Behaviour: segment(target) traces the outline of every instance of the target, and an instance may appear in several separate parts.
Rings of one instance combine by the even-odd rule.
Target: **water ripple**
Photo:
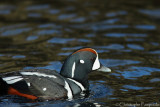
[[[160,9],[150,10],[146,9],[142,9],[140,10],[139,11],[139,12],[150,16],[153,17],[160,17]]]
[[[28,15],[29,17],[33,17],[37,18],[42,16],[42,14],[38,13],[29,13]]]
[[[145,30],[155,30],[156,28],[156,26],[152,25],[136,25],[135,28]]]
[[[61,10],[55,9],[50,9],[48,12],[51,14],[58,14],[60,11]]]
[[[62,14],[58,16],[58,19],[61,20],[68,19],[76,17],[76,14]]]
[[[91,41],[87,39],[83,39],[69,38],[60,38],[54,37],[56,38],[53,38],[49,40],[48,39],[48,43],[52,43],[63,44],[74,41],[83,42],[87,42],[87,43]]]
[[[21,55],[16,55],[11,58],[16,59],[25,58],[27,56]]]
[[[119,44],[111,44],[107,46],[96,46],[93,48],[103,49],[107,49],[116,50],[120,50],[125,48],[123,45]]]
[[[150,80],[151,83],[156,82],[160,82],[160,78],[154,78]]]
[[[131,37],[147,37],[147,34],[143,34],[133,33],[108,33],[104,34],[104,36],[109,37],[119,37],[117,38],[122,37],[128,37],[126,36]]]
[[[142,87],[131,85],[124,85],[123,87],[128,89],[137,90],[152,89],[154,88],[152,87]]]
[[[41,30],[37,32],[37,35],[49,35],[57,33],[61,33],[60,32],[59,30],[51,29],[49,30]]]
[[[151,75],[151,72],[160,71],[160,69],[156,68],[146,67],[142,67],[132,66],[130,67],[124,71],[121,71],[117,70],[117,72],[121,73],[122,76],[127,79],[137,79],[135,78],[140,77],[146,75]]]
[[[11,11],[9,10],[0,10],[0,15],[7,15],[11,13]]]
[[[20,29],[9,30],[2,32],[2,34],[0,35],[5,36],[14,36],[20,34],[24,32],[27,32],[32,30],[32,28],[18,28]]]
[[[101,63],[110,67],[119,66],[123,66],[133,64],[138,64],[142,62],[138,61],[130,60],[126,60],[122,59],[124,60],[116,59],[100,59],[100,61]]]
[[[157,50],[153,51],[148,52],[151,54],[160,54],[160,50]]]
[[[78,46],[76,47],[68,47],[60,48],[63,50],[76,50],[82,48],[82,46]]]
[[[34,40],[38,39],[38,36],[37,36],[31,35],[33,36],[29,36],[25,39],[28,41]]]
[[[128,25],[98,25],[100,26],[96,25],[98,26],[91,26],[91,29],[94,31],[98,31],[112,29],[125,29],[129,27]]]
[[[61,66],[62,68],[62,63],[59,61],[53,61],[49,63],[49,65],[42,67],[32,67],[30,66],[22,68],[24,69],[44,69],[55,70],[59,72],[60,72]]]
[[[15,24],[1,27],[0,29],[0,33],[1,32],[5,30],[9,30],[17,28],[17,29],[23,27],[24,27],[28,24],[20,23],[22,24]]]
[[[114,17],[120,15],[127,15],[129,13],[126,11],[117,11],[115,12],[111,12],[106,14],[107,17]]]
[[[50,8],[50,5],[46,4],[41,4],[43,5],[35,5],[29,6],[25,9],[29,11],[34,10],[42,10]]]
[[[81,23],[85,21],[87,19],[84,17],[79,17],[77,18],[71,19],[70,23],[71,22],[76,22]]]
[[[141,46],[136,44],[127,44],[128,47],[132,49],[139,50],[144,50],[144,47]]]

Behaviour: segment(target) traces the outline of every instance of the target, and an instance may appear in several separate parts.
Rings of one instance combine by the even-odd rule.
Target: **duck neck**
[[[72,71],[71,73],[72,70],[71,69],[66,67],[66,64],[64,64],[62,68],[60,73],[63,77],[72,79],[82,84],[85,88],[86,89],[90,88],[89,87],[88,78],[88,73],[85,72],[81,70],[78,72],[81,72],[81,74],[75,73],[77,72],[79,71],[75,71],[74,77],[73,75],[72,77]]]
[[[79,86],[79,88],[83,91],[89,90],[89,85],[88,80],[87,80],[83,82],[81,80],[81,82],[76,80],[72,78],[66,78],[73,82],[78,86]]]

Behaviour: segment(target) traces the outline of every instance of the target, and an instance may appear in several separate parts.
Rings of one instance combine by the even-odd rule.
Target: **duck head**
[[[111,69],[108,68],[102,65],[99,60],[98,55],[98,54],[94,49],[90,48],[83,48],[78,50],[73,53],[65,60],[61,70],[60,74],[67,78],[70,78],[75,80],[81,83],[85,86],[87,87],[88,85],[88,74],[91,72],[96,70],[97,71],[107,72],[111,72]]]

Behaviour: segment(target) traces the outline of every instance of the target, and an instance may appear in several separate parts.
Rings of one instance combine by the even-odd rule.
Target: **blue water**
[[[42,1],[41,0],[37,1],[30,0],[30,1],[17,2],[15,1],[11,2],[7,1],[6,2],[0,1],[0,17],[1,21],[0,28],[0,72],[7,72],[25,69],[48,69],[60,72],[63,62],[68,55],[72,54],[73,51],[83,47],[93,47],[99,54],[100,63],[112,69],[111,73],[94,72],[89,75],[90,93],[88,97],[79,99],[74,99],[70,101],[66,100],[60,101],[48,101],[31,103],[27,101],[21,103],[21,98],[10,96],[0,96],[0,106],[15,107],[27,106],[52,107],[52,106],[59,107],[78,107],[91,106],[104,107],[108,106],[111,107],[120,102],[129,103],[143,102],[147,104],[158,103],[160,97],[159,93],[160,71],[160,30],[159,32],[160,14],[159,1],[149,0],[136,1],[120,0],[121,1],[105,0],[98,1],[96,0],[88,1],[78,0],[80,1],[73,0],[63,1],[65,0],[52,1],[48,0]]]

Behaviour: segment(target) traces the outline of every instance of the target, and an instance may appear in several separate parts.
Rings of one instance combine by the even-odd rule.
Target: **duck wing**
[[[31,99],[35,99],[39,98],[46,99],[56,99],[54,100],[60,99],[67,98],[67,91],[65,88],[65,79],[58,73],[52,70],[35,69],[33,70],[21,70],[17,72],[13,72],[2,74],[1,73],[2,80],[6,82],[7,83],[9,88],[8,90],[8,94],[12,94],[22,96]]]

